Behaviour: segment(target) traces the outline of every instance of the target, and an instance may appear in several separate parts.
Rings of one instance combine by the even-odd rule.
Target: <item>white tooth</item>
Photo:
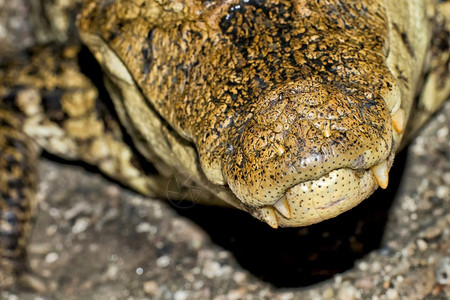
[[[375,177],[376,180],[378,184],[382,189],[386,189],[386,188],[388,185],[388,179],[389,181],[388,174],[388,170],[387,161],[384,161],[384,162],[378,165],[374,166],[370,168]]]
[[[279,228],[278,227],[278,223],[276,215],[274,208],[270,207],[264,207],[260,209],[261,215],[260,215],[262,220],[264,221],[270,226],[275,229]]]
[[[403,110],[404,109],[399,108],[391,117],[394,130],[398,133],[402,133],[404,129],[405,125],[405,114]]]
[[[286,196],[284,196],[274,204],[274,208],[278,210],[278,212],[288,219],[292,218],[291,217],[291,212]]]

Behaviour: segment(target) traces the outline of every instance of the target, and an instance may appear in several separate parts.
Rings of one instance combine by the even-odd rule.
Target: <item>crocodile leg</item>
[[[172,171],[156,161],[156,168],[139,155],[127,139],[127,134],[119,124],[112,108],[99,99],[98,92],[93,83],[78,68],[78,47],[67,46],[65,47],[41,47],[30,50],[18,60],[0,67],[0,288],[14,283],[14,275],[20,272],[22,268],[26,238],[29,231],[33,199],[37,184],[36,166],[40,148],[63,159],[82,161],[97,167],[105,174],[131,188],[151,197],[169,198],[177,202],[181,199],[215,203],[209,193],[199,193],[199,188],[194,184],[184,187],[182,183],[186,183],[187,178],[171,177]],[[161,176],[160,170],[167,176]]]
[[[24,116],[24,132],[50,153],[69,160],[80,160],[97,167],[105,174],[131,188],[151,197],[165,198],[169,197],[174,200],[195,198],[195,202],[205,202],[217,204],[209,193],[199,193],[199,189],[194,183],[189,183],[187,188],[176,182],[186,182],[187,178],[174,178],[176,171],[171,169],[156,158],[141,157],[133,146],[131,140],[127,138],[127,132],[119,125],[113,109],[106,99],[100,100],[97,90],[89,78],[82,73],[78,65],[78,47],[67,46],[65,47],[55,47],[37,48],[24,62],[4,73],[3,86],[7,86],[11,90],[20,90],[29,97],[22,97],[16,106]],[[169,185],[173,193],[167,195]],[[92,65],[96,62],[92,59]]]
[[[38,153],[38,149],[33,141],[21,131],[21,121],[9,111],[0,108],[0,220],[0,289],[13,285],[16,273],[22,270],[24,266],[25,247],[26,239],[30,230],[30,223],[34,206],[33,197],[36,191],[37,181],[37,170],[36,165]]]

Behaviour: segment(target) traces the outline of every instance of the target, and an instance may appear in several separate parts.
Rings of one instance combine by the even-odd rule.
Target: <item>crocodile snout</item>
[[[390,113],[385,101],[382,97],[371,92],[344,86],[316,84],[313,80],[302,83],[291,83],[265,93],[259,98],[260,108],[253,112],[251,117],[237,132],[234,139],[228,142],[226,154],[223,156],[222,173],[229,187],[234,193],[255,216],[265,221],[274,227],[278,226],[277,218],[283,218],[285,225],[292,226],[308,225],[332,217],[351,208],[370,195],[377,186],[377,178],[380,185],[387,184],[387,172],[392,162],[392,129]]]

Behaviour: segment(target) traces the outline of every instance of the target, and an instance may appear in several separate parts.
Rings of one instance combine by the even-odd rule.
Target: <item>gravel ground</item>
[[[357,208],[333,220],[306,228],[273,230],[238,211],[197,205],[175,206],[163,201],[146,199],[80,166],[62,164],[46,160],[42,161],[38,217],[28,250],[31,273],[23,279],[34,291],[1,292],[2,299],[284,299],[450,299],[450,144],[449,140],[450,102],[443,109],[412,143],[407,152],[398,157],[395,167],[397,172],[391,172],[391,188],[376,193]]]

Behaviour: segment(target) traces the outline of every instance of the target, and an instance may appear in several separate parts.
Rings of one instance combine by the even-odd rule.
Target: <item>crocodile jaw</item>
[[[344,212],[354,207],[367,198],[379,187],[377,175],[371,170],[358,171],[346,168],[334,170],[325,176],[316,180],[309,181],[298,184],[288,189],[282,198],[283,204],[288,206],[289,214],[286,214],[286,206],[279,210],[278,205],[270,206],[266,206],[249,212],[255,217],[265,222],[273,228],[282,227],[295,227],[306,226],[317,223],[335,217]],[[392,164],[392,159],[390,159],[390,163],[386,162],[388,165]]]

